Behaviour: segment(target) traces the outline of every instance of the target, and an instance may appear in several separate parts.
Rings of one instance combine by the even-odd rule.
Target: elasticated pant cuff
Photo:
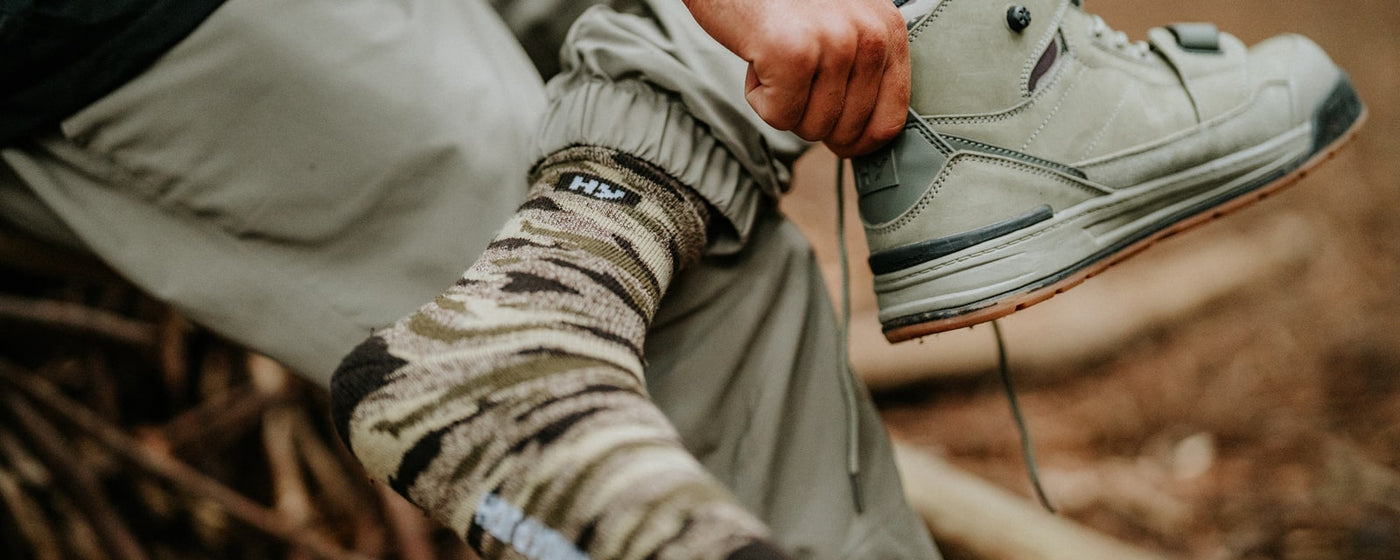
[[[609,148],[633,155],[664,170],[698,193],[732,226],[712,233],[708,250],[713,255],[734,253],[746,242],[760,209],[778,193],[781,183],[777,172],[767,173],[761,182],[722,144],[676,100],[651,88],[640,81],[611,81],[587,79],[573,81],[553,100],[543,119],[536,157],[537,162],[557,151],[573,146],[585,145]]]

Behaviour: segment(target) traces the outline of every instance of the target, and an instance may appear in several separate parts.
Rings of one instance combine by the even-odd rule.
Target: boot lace
[[[845,236],[845,195],[844,182],[846,159],[837,158],[835,185],[836,195],[836,231],[841,275],[840,280],[840,321],[838,325],[839,355],[843,375],[842,392],[846,403],[848,472],[856,513],[863,513],[863,498],[859,486],[860,466],[859,424],[856,377],[849,358],[851,305],[848,251]],[[1023,457],[1032,486],[1041,505],[1051,514],[1057,513],[1042,484],[1028,424],[1020,407],[1010,370],[1006,344],[999,322],[992,321],[998,356],[998,369],[1014,420],[1020,436]]]
[[[1127,52],[1139,58],[1147,58],[1150,48],[1146,41],[1131,42],[1126,33],[1112,29],[1100,16],[1092,15],[1092,33],[1094,37],[1107,43],[1110,47]]]

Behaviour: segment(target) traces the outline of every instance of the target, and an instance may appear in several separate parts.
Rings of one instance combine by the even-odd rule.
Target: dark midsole
[[[873,254],[868,258],[868,263],[873,273],[878,275],[899,271],[944,257],[982,243],[1035,225],[1053,218],[1053,209],[1048,205],[1041,206],[1023,215],[974,230],[951,236],[939,238]]]
[[[1320,104],[1314,116],[1313,146],[1310,151],[1277,170],[1239,187],[1172,214],[1155,225],[1098,252],[1055,274],[1006,292],[956,307],[912,314],[882,322],[883,330],[887,332],[895,329],[953,318],[989,307],[1010,296],[1034,292],[1055,285],[1104,260],[1180,222],[1276,182],[1301,167],[1314,157],[1342,138],[1355,124],[1365,110],[1347,77],[1343,77],[1326,100]]]

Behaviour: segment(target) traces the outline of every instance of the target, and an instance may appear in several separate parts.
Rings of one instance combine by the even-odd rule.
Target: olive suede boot
[[[865,226],[885,336],[896,341],[988,321],[1049,298],[1161,238],[1258,199],[1291,182],[1335,151],[1364,119],[1365,110],[1344,73],[1313,42],[1296,35],[1280,35],[1251,48],[1209,24],[1179,24],[1151,30],[1147,41],[1134,43],[1071,0],[944,0],[910,25],[909,39],[913,72],[911,110],[906,128],[888,147],[855,161],[860,213]]]

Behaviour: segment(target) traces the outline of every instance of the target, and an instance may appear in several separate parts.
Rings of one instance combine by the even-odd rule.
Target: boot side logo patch
[[[899,186],[900,181],[893,149],[882,149],[873,154],[855,158],[853,162],[858,192],[863,195],[882,190]]]
[[[592,175],[571,172],[562,174],[555,187],[556,190],[572,192],[602,201],[619,203],[634,207],[642,199],[638,194],[628,189]]]

